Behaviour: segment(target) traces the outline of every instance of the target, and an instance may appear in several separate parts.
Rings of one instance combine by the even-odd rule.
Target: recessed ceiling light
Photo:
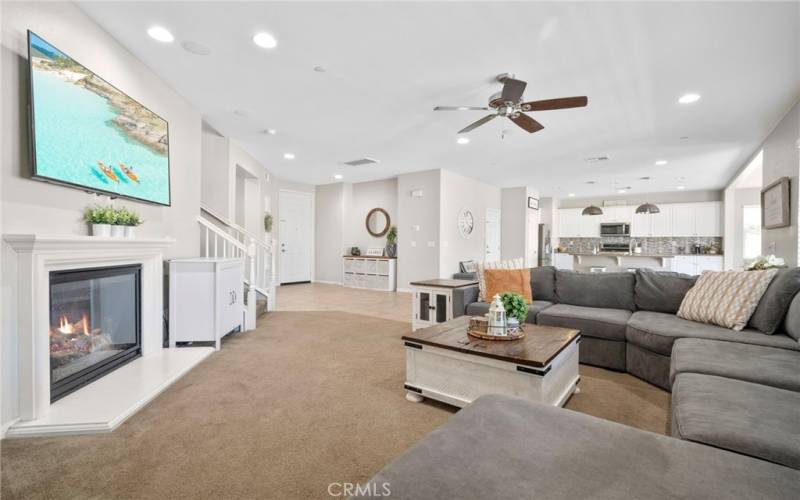
[[[471,141],[470,140],[468,137],[460,137],[457,139],[457,143],[462,145],[467,144]]]
[[[284,159],[290,160],[295,159],[295,155],[292,153],[285,153],[283,156]]]
[[[174,41],[174,36],[166,29],[162,27],[158,26],[154,26],[147,29],[147,34],[152,38],[158,41],[167,43]]]
[[[269,49],[277,47],[277,40],[270,34],[266,32],[260,32],[255,34],[252,39],[255,44],[260,47]]]
[[[575,193],[570,193],[569,192],[568,197],[573,198],[575,197]]]
[[[698,94],[694,93],[689,93],[682,95],[678,100],[679,103],[684,104],[688,104],[693,103],[698,101],[702,97]]]
[[[675,189],[680,190],[684,190],[685,188],[685,186],[677,186],[677,188]]]
[[[340,174],[335,174],[333,179],[340,180],[344,177]]]
[[[619,194],[623,194],[627,193],[627,190],[626,189],[620,189],[617,191]]]
[[[669,162],[666,160],[659,160],[655,162],[655,165],[660,166],[666,165]]]
[[[277,134],[277,130],[273,128],[268,128],[261,131],[262,134],[272,135],[276,135]]]

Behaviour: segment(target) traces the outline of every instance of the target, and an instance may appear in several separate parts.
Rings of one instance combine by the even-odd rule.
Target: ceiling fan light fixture
[[[635,213],[638,214],[655,214],[660,213],[659,207],[654,204],[648,203],[644,203],[636,208]]]
[[[603,215],[603,211],[600,207],[593,205],[591,205],[583,209],[582,214],[582,215],[586,216],[590,216]]]

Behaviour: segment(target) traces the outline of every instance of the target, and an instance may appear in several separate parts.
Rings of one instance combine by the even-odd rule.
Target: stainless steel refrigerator
[[[549,224],[540,223],[538,227],[538,266],[548,266],[553,265],[552,260],[551,228]]]

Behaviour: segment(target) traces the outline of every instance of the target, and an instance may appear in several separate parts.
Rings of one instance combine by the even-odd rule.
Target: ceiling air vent
[[[584,159],[587,163],[598,163],[608,161],[610,158],[606,155],[602,155],[604,156],[589,157]]]
[[[373,158],[367,157],[363,157],[365,158],[361,158],[345,162],[343,163],[349,166],[362,166],[366,165],[375,164],[379,162],[379,160]]]

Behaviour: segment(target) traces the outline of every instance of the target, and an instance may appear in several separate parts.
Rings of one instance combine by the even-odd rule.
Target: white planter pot
[[[92,236],[103,237],[107,237],[111,236],[111,225],[107,224],[91,224],[92,232]]]
[[[124,226],[116,225],[112,225],[111,228],[111,236],[114,237],[124,237],[125,232],[125,228]]]
[[[134,238],[135,236],[135,232],[136,226],[124,226],[124,236],[127,238]]]

